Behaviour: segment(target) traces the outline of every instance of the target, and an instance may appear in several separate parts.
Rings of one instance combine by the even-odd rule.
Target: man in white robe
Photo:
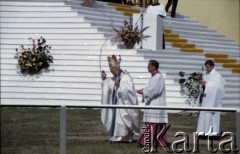
[[[146,14],[156,15],[161,17],[163,18],[167,16],[167,13],[166,13],[164,5],[161,4],[157,1],[159,0],[154,0],[153,4],[152,4],[147,7]],[[165,49],[165,44],[164,33],[161,35],[163,35],[162,44],[162,49]],[[163,29],[162,31],[164,32]]]
[[[221,75],[215,70],[214,66],[214,62],[212,60],[208,60],[205,62],[206,74],[204,74],[203,79],[204,80],[200,81],[203,86],[205,86],[204,93],[202,101],[202,107],[218,108],[221,107],[222,103],[222,99],[224,96],[225,91],[224,90],[225,81]],[[202,111],[200,111],[200,113],[197,128],[198,135],[203,136],[218,136],[220,132],[219,130],[220,124],[220,112]]]
[[[162,74],[158,71],[159,63],[155,60],[150,60],[148,64],[148,70],[151,74],[152,76],[147,84],[145,88],[137,90],[137,94],[142,94],[144,99],[145,105],[152,106],[166,106],[166,104],[165,82]],[[146,109],[144,110],[143,121],[145,124],[144,128],[150,127],[150,130],[151,150],[156,151],[158,146],[163,147],[168,146],[167,143],[166,133],[162,136],[158,136],[163,129],[166,128],[166,123],[168,123],[168,115],[166,110],[152,109]],[[146,142],[145,137],[143,132],[140,137],[138,141],[138,145],[146,146]],[[146,130],[143,131],[146,132]]]
[[[167,14],[166,13],[164,5],[159,3],[158,0],[154,0],[153,4],[149,5],[147,8],[146,12],[147,14],[160,15],[162,17],[166,17]]]
[[[106,76],[103,72],[102,77],[103,81],[102,86],[102,104],[107,105],[138,105],[137,95],[136,92],[132,77],[126,72],[122,71],[117,63],[116,57],[113,54],[112,58],[108,56],[109,65],[111,72],[114,77],[110,78],[106,78]],[[109,137],[109,142],[132,142],[134,135],[139,135],[139,126],[138,113],[138,109],[120,109],[102,109],[101,114],[101,119],[103,124],[107,130]]]

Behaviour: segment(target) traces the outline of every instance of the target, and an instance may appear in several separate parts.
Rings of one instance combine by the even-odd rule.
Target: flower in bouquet
[[[150,37],[151,36],[143,35],[143,32],[148,28],[150,27],[146,27],[141,30],[138,29],[138,26],[134,27],[125,20],[124,23],[124,25],[119,29],[121,30],[119,30],[115,28],[113,28],[116,33],[115,39],[117,42],[124,43],[124,45],[129,46],[127,45],[131,45],[132,47],[137,43],[138,45],[140,41],[146,38]]]
[[[190,105],[193,105],[197,103],[198,102],[196,102],[199,97],[201,93],[200,85],[199,81],[202,80],[202,73],[196,72],[190,73],[190,75],[186,78],[184,78],[185,74],[185,72],[181,72],[180,70],[179,75],[181,78],[179,79],[179,83],[181,87],[181,89],[180,91],[182,95],[186,95],[187,97],[186,103]]]
[[[42,70],[42,69],[46,69],[49,68],[51,62],[52,64],[53,62],[53,58],[50,53],[51,46],[48,46],[46,43],[45,45],[46,41],[42,36],[41,38],[37,40],[37,43],[35,43],[35,40],[31,38],[30,38],[32,41],[31,47],[26,47],[23,45],[21,45],[20,52],[17,48],[15,58],[19,59],[18,60],[18,67],[21,71],[21,73],[34,74],[35,74]]]

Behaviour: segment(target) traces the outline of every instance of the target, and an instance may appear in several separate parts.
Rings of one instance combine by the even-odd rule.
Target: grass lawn
[[[59,153],[59,109],[47,108],[1,108],[1,154],[55,154]],[[139,146],[138,148],[136,143],[115,143],[109,144],[106,140],[108,139],[107,134],[100,120],[100,110],[96,109],[67,109],[67,154],[142,154],[144,153]],[[190,147],[193,148],[193,140],[192,133],[196,131],[197,117],[182,116],[178,114],[169,114],[169,123],[171,126],[167,133],[169,143],[173,143],[174,141],[184,138],[182,137],[179,138],[175,137],[176,132],[186,132],[189,136]],[[229,131],[235,133],[235,113],[228,113],[221,116],[221,131]],[[207,140],[201,140],[199,142],[199,153],[204,154],[212,153],[208,151]],[[218,145],[221,140],[213,140],[214,148],[218,149]],[[157,153],[169,153],[161,148],[159,148]],[[179,144],[178,148],[183,147],[183,144]],[[142,113],[140,116],[140,123],[142,120]],[[218,154],[223,153],[218,150]],[[181,152],[185,154],[190,152]],[[230,144],[226,146],[229,147]]]

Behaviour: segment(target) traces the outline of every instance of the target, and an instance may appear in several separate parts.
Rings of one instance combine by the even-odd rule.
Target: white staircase
[[[77,11],[73,10],[71,6],[61,2],[40,2],[0,1],[1,37],[1,43],[0,47],[1,51],[1,104],[8,104],[70,104],[74,105],[87,104],[100,104],[101,90],[101,83],[99,71],[100,50],[106,39],[105,33],[99,31],[99,27],[93,26],[92,22],[86,19],[86,17]],[[29,46],[31,42],[29,40],[30,37],[36,39],[41,36],[45,37],[48,43],[52,48],[51,53],[54,58],[54,62],[49,71],[42,72],[41,74],[34,76],[23,76],[17,72],[17,59],[14,59],[15,49],[22,45]],[[107,56],[114,54],[122,56],[122,68],[127,70],[133,77],[136,84],[136,88],[142,88],[147,81],[149,74],[146,69],[147,63],[141,55],[137,55],[136,50],[117,49],[117,46],[107,40],[102,49],[101,62],[102,69],[107,71],[108,76],[110,76],[107,60]],[[173,80],[166,80],[166,84],[173,84]],[[89,8],[82,7],[87,12]]]
[[[99,66],[100,50],[102,45],[106,38],[113,35],[111,23],[114,19],[114,26],[118,27],[122,25],[123,20],[130,20],[120,12],[115,11],[113,6],[107,6],[106,3],[97,1],[95,8],[89,8],[81,6],[82,1],[76,1],[72,0],[68,1],[47,0],[43,1],[11,1],[0,1],[1,39],[1,102],[3,104],[71,104],[75,105],[86,104],[100,104],[101,82],[99,75]],[[186,97],[179,94],[180,87],[177,82],[179,70],[188,73],[195,71],[201,71],[201,67],[206,59],[203,54],[183,53],[176,49],[172,48],[171,44],[167,43],[167,49],[160,51],[133,50],[119,49],[108,40],[103,47],[102,54],[102,68],[110,75],[106,57],[114,54],[122,56],[122,68],[128,71],[132,75],[136,85],[136,89],[144,87],[150,76],[147,70],[147,63],[149,59],[156,59],[160,61],[160,69],[163,73],[166,79],[167,99],[168,105],[173,106],[187,106],[184,102]],[[195,21],[193,21],[186,17],[182,16],[179,18],[168,18],[164,19],[164,25],[187,39],[206,51],[227,53],[231,57],[239,59],[239,46],[233,41],[229,40]],[[54,56],[54,64],[52,64],[49,72],[42,72],[41,75],[37,75],[32,77],[19,75],[16,66],[18,60],[14,59],[15,49],[22,44],[28,45],[30,40],[26,39],[30,37],[37,39],[41,36],[45,37],[48,44],[52,46],[51,54]],[[219,65],[216,67],[227,80],[226,93],[224,100],[224,106],[229,107],[240,107],[240,99],[238,95],[240,91],[240,75],[232,75],[228,69],[224,69]]]
[[[160,67],[161,70],[167,72],[168,78],[174,79],[176,87],[170,91],[174,92],[175,99],[176,105],[178,101],[184,97],[177,92],[180,88],[178,84],[178,78],[179,80],[178,72],[183,71],[188,74],[196,71],[201,72],[203,71],[201,69],[206,59],[204,55],[206,53],[224,53],[229,55],[229,58],[237,59],[238,63],[240,62],[240,49],[239,45],[235,42],[231,40],[226,39],[225,36],[220,35],[197,22],[189,19],[188,17],[180,18],[175,18],[173,19],[168,17],[164,19],[164,27],[172,30],[173,33],[179,34],[181,38],[186,38],[189,43],[194,43],[196,46],[196,48],[204,49],[204,53],[185,53],[176,48],[172,48],[171,43],[166,43],[166,50],[156,51],[150,51],[138,50],[138,52],[144,55],[145,59],[155,59],[159,60],[161,64]],[[234,107],[232,108],[240,107],[240,95],[239,97],[240,89],[240,75],[232,74],[230,69],[223,68],[221,64],[216,64],[216,68],[222,75],[227,81],[226,88],[226,93],[223,102],[223,107]]]

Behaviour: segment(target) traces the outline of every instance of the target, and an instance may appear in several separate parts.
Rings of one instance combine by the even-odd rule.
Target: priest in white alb
[[[145,124],[143,128],[143,132],[140,136],[139,140],[138,141],[139,146],[143,146],[145,148],[150,146],[151,148],[150,150],[145,152],[155,152],[157,151],[157,147],[164,147],[168,146],[167,138],[166,133],[163,133],[166,129],[168,121],[168,114],[166,110],[154,109],[144,109],[143,121]],[[151,72],[151,77],[145,88],[137,90],[137,93],[143,95],[144,102],[146,106],[165,106],[167,105],[166,101],[166,97],[165,82],[163,75],[158,71],[159,65],[158,61],[154,60],[150,60],[148,64],[148,70],[150,74]]]
[[[148,6],[146,12],[148,14],[158,15],[162,17],[166,17],[167,13],[166,15],[165,6],[164,5],[159,3],[158,0],[154,0],[153,3]]]
[[[115,55],[111,56],[113,57],[108,57],[108,61],[111,73],[113,74],[113,78],[106,78],[106,73],[102,70],[102,101],[101,99],[103,105],[138,105],[137,95],[136,92],[132,77],[128,73],[120,69],[120,63],[117,59]],[[108,133],[110,142],[132,142],[134,135],[139,135],[139,130],[138,109],[130,109],[124,108],[120,109],[116,108],[114,109],[102,109],[101,114],[101,118],[102,122],[106,129]]]
[[[224,90],[225,81],[223,77],[215,70],[214,66],[215,66],[213,61],[208,59],[205,63],[206,73],[205,75],[204,73],[203,80],[199,82],[204,86],[205,86],[204,91],[202,102],[202,107],[217,108],[221,107],[222,103],[222,99],[224,96],[225,91]],[[199,119],[198,121],[197,132],[199,136],[219,136],[220,130],[219,131],[220,123],[220,112],[208,111],[200,111]]]
[[[153,3],[147,7],[146,14],[154,15],[159,16],[163,18],[167,16],[167,14],[165,10],[165,6],[164,5],[159,3],[158,0],[153,0]],[[163,35],[162,42],[162,49],[165,49],[165,46],[164,33],[161,34]],[[161,30],[162,32],[164,31],[162,30]]]

